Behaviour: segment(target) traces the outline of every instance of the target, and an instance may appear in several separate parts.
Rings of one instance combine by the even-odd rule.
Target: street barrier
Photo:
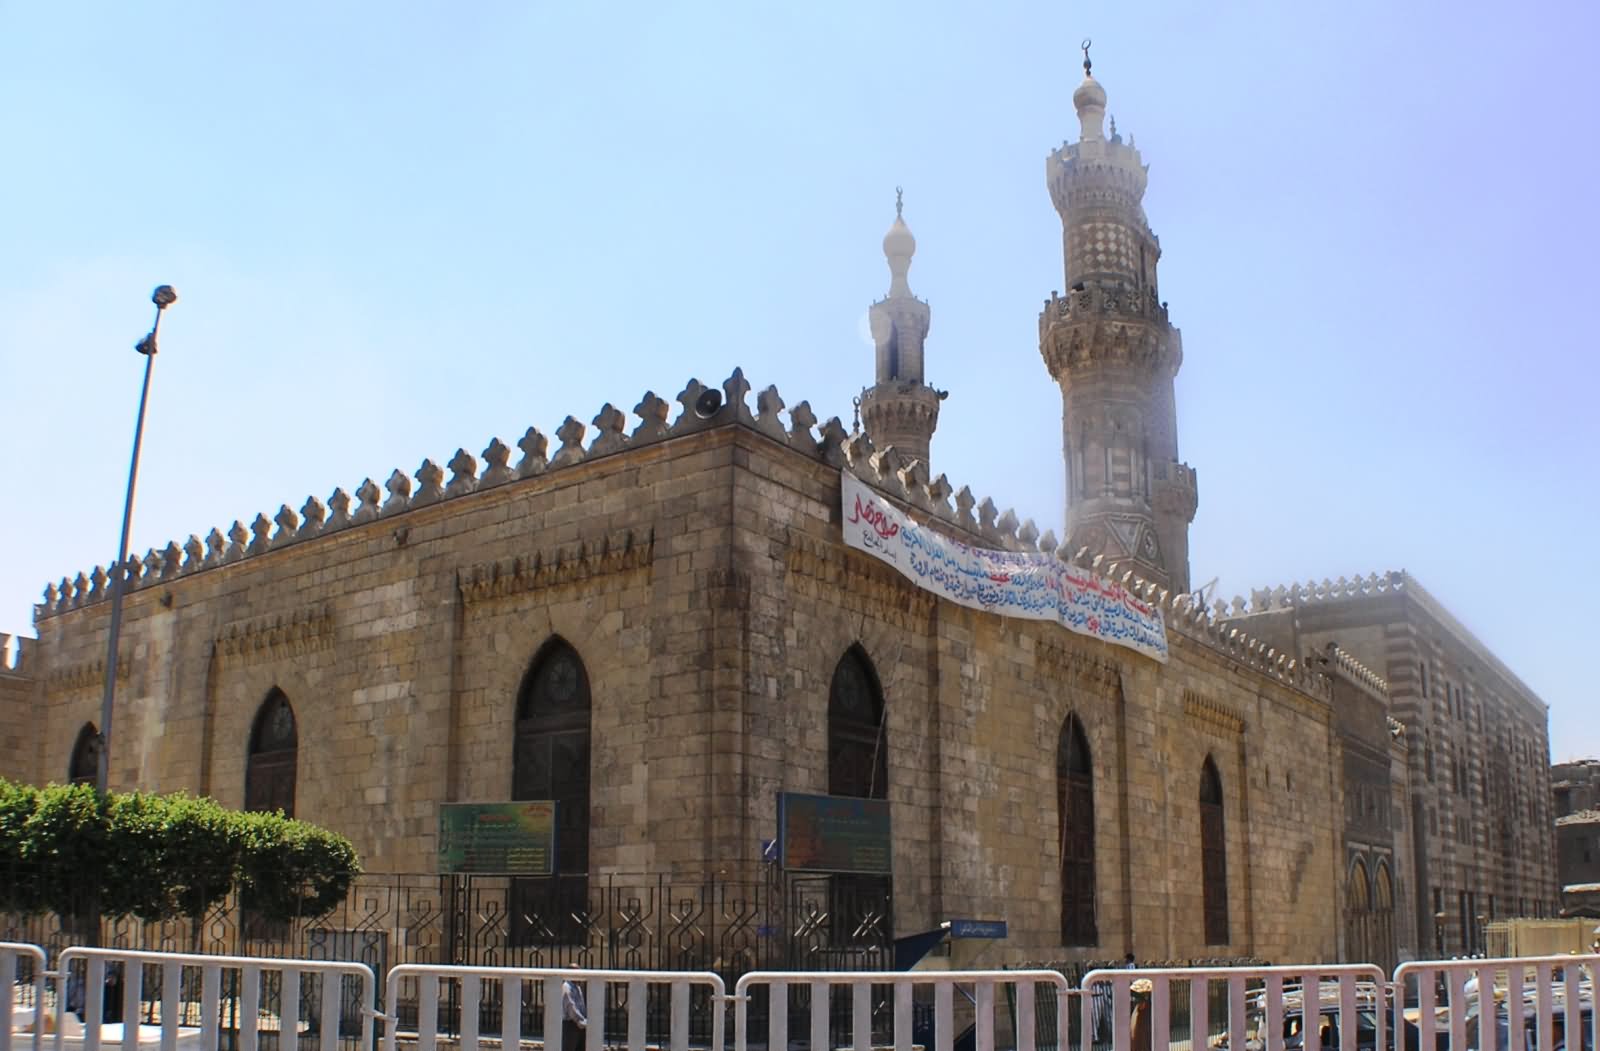
[[[1404,963],[1395,972],[1393,989],[1396,1000],[1405,1001],[1414,984],[1417,1003],[1414,1016],[1406,1020],[1417,1028],[1416,1046],[1427,1051],[1437,1048],[1471,1048],[1477,1051],[1553,1051],[1557,1048],[1590,1051],[1600,1048],[1600,1033],[1594,1008],[1597,973],[1600,969],[1600,955],[1569,955]],[[1494,1025],[1483,1025],[1486,1002],[1493,1005]],[[1520,1005],[1518,1024],[1512,1025],[1512,1005]],[[1570,1039],[1570,1034],[1581,1034],[1581,1041]]]
[[[749,1009],[752,990],[767,990],[768,1018],[767,1048],[784,1051],[789,1048],[789,992],[809,993],[809,1048],[831,1050],[830,1027],[831,994],[835,988],[847,988],[850,996],[850,1037],[847,1046],[858,1051],[871,1051],[874,1046],[873,987],[892,988],[892,1045],[896,1051],[910,1051],[913,1043],[914,997],[919,988],[932,993],[934,1051],[953,1051],[955,1035],[955,995],[970,985],[975,1051],[996,1051],[995,988],[1010,986],[1014,988],[1016,1051],[1036,1051],[1036,986],[1046,984],[1060,1001],[1069,998],[1068,982],[1059,972],[1047,970],[1002,970],[994,971],[834,972],[752,972],[739,979],[735,991],[735,1048],[744,1051],[750,1046]],[[1058,1011],[1055,1047],[1067,1048],[1067,1013]]]
[[[1180,1048],[1185,1044],[1172,1021],[1185,1015],[1189,1051],[1211,1048],[1245,1051],[1249,1030],[1255,1028],[1266,1051],[1283,1051],[1284,1044],[1300,1033],[1299,1048],[1309,1047],[1308,1035],[1315,1031],[1328,1051],[1379,1051],[1387,1047],[1385,1010],[1387,983],[1383,972],[1371,965],[1313,965],[1305,966],[1189,968],[1091,971],[1083,977],[1082,1033],[1093,1034],[1090,1006],[1098,987],[1110,986],[1112,1051],[1132,1051],[1136,1044],[1143,1048]],[[1225,1026],[1213,1042],[1210,1022],[1213,986],[1222,985]],[[1361,1040],[1362,1007],[1370,1009],[1374,1021],[1372,1043]],[[1188,986],[1187,1006],[1173,997],[1173,985]],[[1135,1041],[1136,1024],[1149,1027]],[[1084,1036],[1086,1048],[1093,1036]],[[1324,1032],[1323,1021],[1332,1022]]]
[[[236,1051],[259,1051],[262,1032],[295,1033],[295,1047],[305,1048],[304,1037],[314,1036],[319,1051],[338,1051],[344,980],[356,982],[361,1046],[372,1047],[376,983],[371,969],[360,963],[223,956],[73,947],[63,950],[50,977],[62,985],[76,980],[81,967],[83,1023],[79,1032],[78,1015],[67,1015],[72,992],[58,984],[55,997],[53,1051],[99,1051],[103,1044],[120,1045],[126,1051],[216,1051],[225,1010],[237,1033]],[[303,976],[319,980],[320,1012],[302,1033],[301,1005]],[[104,1023],[109,972],[113,991],[120,985],[121,1023]],[[158,971],[159,1000],[144,997],[145,969]],[[264,978],[278,977],[275,1014],[263,1000]],[[141,1014],[152,1019],[152,1024],[140,1024]]]
[[[592,970],[404,964],[389,971],[385,1001],[391,1013],[402,998],[402,983],[416,981],[417,1024],[415,1034],[406,1033],[408,1049],[414,1036],[416,1051],[435,1051],[440,1045],[441,984],[446,987],[446,1011],[458,1027],[450,1042],[462,1051],[480,1051],[482,1006],[499,1001],[497,1044],[512,1049],[525,1039],[522,1024],[525,1003],[524,985],[531,982],[542,984],[542,1037],[546,1051],[558,1051],[563,1017],[562,982],[580,982],[587,1010],[586,1051],[617,1047],[621,1036],[628,1051],[643,1051],[652,1042],[650,993],[664,988],[668,992],[667,1045],[673,1051],[689,1051],[692,994],[699,990],[704,1009],[712,1015],[708,1051],[723,1051],[726,991],[724,981],[715,973],[636,970]],[[622,1033],[607,1033],[606,1024],[613,991],[624,993],[618,1007],[625,1019]],[[384,1051],[397,1051],[402,1033],[392,1013],[386,1020]]]

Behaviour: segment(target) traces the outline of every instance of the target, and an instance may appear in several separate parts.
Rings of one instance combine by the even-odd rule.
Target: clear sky
[[[1181,454],[1200,474],[1192,575],[1227,599],[1254,586],[1408,568],[1549,703],[1554,757],[1600,754],[1600,712],[1591,665],[1600,564],[1600,438],[1594,335],[1599,5],[1592,3],[1071,3],[637,4],[30,4],[0,0],[0,443],[10,467],[0,503],[0,631],[27,633],[43,584],[113,560],[152,287],[171,282],[182,296],[163,324],[133,535],[138,552],[418,465],[578,416],[744,368],[752,383],[849,421],[851,399],[872,377],[864,310],[889,282],[880,247],[899,184],[919,246],[910,285],[933,306],[927,377],[949,393],[933,448],[934,469],[1059,533],[1063,517],[1059,398],[1037,351],[1037,312],[1062,279],[1060,226],[1044,188],[1044,158],[1077,128],[1070,101],[1086,35],[1118,125],[1151,164],[1146,209],[1162,244],[1161,285],[1186,348],[1178,386]]]

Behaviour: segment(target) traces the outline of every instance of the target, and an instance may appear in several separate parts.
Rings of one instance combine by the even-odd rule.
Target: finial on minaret
[[[891,274],[890,296],[911,296],[907,279],[907,275],[916,246],[914,238],[903,219],[903,188],[896,186],[896,218],[883,241],[883,250],[888,261]]]
[[[861,398],[858,396],[852,399],[853,413],[852,434],[860,433],[860,418]]]
[[[1103,139],[1103,121],[1105,113],[1106,97],[1105,90],[1092,76],[1089,51],[1092,41],[1085,37],[1083,44],[1085,78],[1073,94],[1073,103],[1080,119],[1080,141],[1094,141]]]

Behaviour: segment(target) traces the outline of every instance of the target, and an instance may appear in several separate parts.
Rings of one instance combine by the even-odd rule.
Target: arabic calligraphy
[[[1015,617],[1055,621],[1067,629],[1132,649],[1164,663],[1168,658],[1168,645],[1162,613],[1113,581],[1069,565],[1046,553],[1012,552],[973,547],[918,525],[851,475],[842,472],[842,503],[845,543],[893,565],[917,585],[964,606]]]

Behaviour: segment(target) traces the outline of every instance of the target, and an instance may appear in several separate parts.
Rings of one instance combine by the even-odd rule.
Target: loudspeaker
[[[722,394],[718,389],[708,388],[696,400],[694,404],[694,411],[697,417],[704,419],[710,419],[716,415],[722,406]]]

